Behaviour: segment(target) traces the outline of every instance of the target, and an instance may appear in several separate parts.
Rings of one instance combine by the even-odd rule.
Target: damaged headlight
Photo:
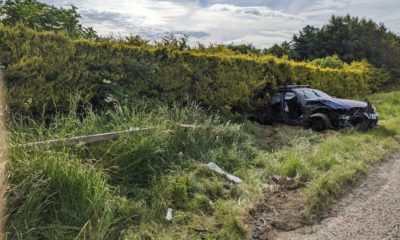
[[[350,116],[348,115],[340,115],[337,117],[341,120],[350,120]]]

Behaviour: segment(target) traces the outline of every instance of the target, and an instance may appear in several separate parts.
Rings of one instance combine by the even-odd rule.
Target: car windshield
[[[304,88],[306,89],[297,89],[298,94],[303,95],[306,100],[313,99],[328,99],[332,98],[332,97],[325,93],[319,90],[313,89],[308,89]]]

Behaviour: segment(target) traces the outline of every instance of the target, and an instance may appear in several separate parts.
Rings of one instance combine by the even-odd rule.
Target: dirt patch
[[[264,198],[253,207],[249,212],[249,216],[247,223],[250,227],[251,231],[251,235],[249,239],[256,240],[267,240],[271,238],[274,231],[290,231],[304,226],[307,222],[303,215],[304,203],[304,198],[301,192],[298,188],[293,187],[293,185],[289,188],[275,184],[273,185],[268,185],[264,190]]]

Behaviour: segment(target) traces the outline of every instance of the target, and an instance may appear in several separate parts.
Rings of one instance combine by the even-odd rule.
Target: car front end
[[[335,109],[337,123],[333,124],[340,128],[350,128],[357,127],[361,130],[367,130],[373,127],[378,125],[379,115],[375,107],[370,104],[372,103],[368,102],[360,102],[355,106],[348,106]]]

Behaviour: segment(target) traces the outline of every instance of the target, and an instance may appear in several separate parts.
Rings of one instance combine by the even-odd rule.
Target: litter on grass
[[[239,184],[243,182],[241,179],[233,175],[226,172],[214,163],[211,162],[206,165],[210,170],[211,170],[225,176],[227,179],[236,184]]]

